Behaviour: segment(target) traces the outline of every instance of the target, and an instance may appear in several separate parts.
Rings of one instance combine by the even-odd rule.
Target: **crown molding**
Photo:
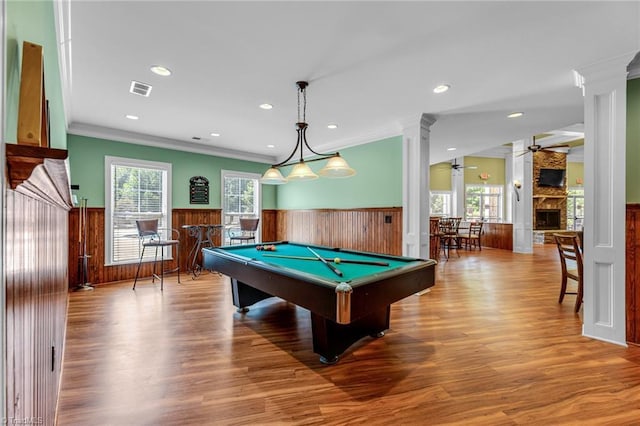
[[[634,58],[629,64],[627,69],[628,71],[628,79],[631,79],[640,78],[640,52],[638,52]]]
[[[582,67],[577,70],[581,75],[585,77],[585,84],[588,84],[597,81],[613,78],[620,73],[628,73],[628,66],[636,54],[636,52],[628,52],[624,54]]]
[[[402,117],[403,118],[398,119],[398,125],[401,130],[414,126],[419,125],[427,129],[430,129],[432,125],[436,123],[440,115],[424,113],[420,113],[418,114],[414,114]]]
[[[266,156],[233,150],[210,147],[201,144],[153,136],[109,128],[80,123],[72,123],[69,128],[69,133],[77,135],[104,139],[141,145],[180,151],[189,152],[256,162],[270,164],[277,162],[275,156]]]

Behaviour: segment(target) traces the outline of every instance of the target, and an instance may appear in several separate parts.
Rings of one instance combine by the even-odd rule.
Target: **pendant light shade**
[[[295,164],[295,165],[290,173],[287,178],[287,180],[295,180],[299,181],[304,180],[313,180],[318,178],[318,175],[314,173],[310,167],[303,161]]]
[[[261,183],[275,185],[279,185],[287,183],[287,179],[283,177],[280,171],[276,168],[271,167],[264,174],[261,179]]]
[[[350,167],[346,161],[339,155],[335,155],[328,160],[326,164],[319,172],[320,176],[331,178],[343,178],[352,176],[356,174],[355,170]]]
[[[317,179],[318,175],[310,168],[306,162],[328,160],[326,165],[318,172],[322,177],[337,178],[343,178],[355,175],[356,173],[340,155],[338,152],[329,154],[324,154],[314,151],[309,145],[306,139],[306,132],[308,125],[306,122],[306,88],[309,84],[304,81],[298,81],[298,122],[296,123],[297,139],[296,145],[294,149],[287,159],[277,164],[272,165],[264,174],[261,179],[261,183],[266,184],[280,185],[292,181],[304,181]],[[287,178],[284,178],[279,170],[281,167],[293,165],[293,168]],[[315,157],[305,162],[303,152],[305,146]],[[299,152],[299,159],[293,163],[289,161]]]

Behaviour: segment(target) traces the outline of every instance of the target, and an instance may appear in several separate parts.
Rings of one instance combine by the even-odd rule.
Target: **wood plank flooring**
[[[323,365],[312,351],[309,312],[276,298],[260,302],[244,315],[234,311],[227,277],[204,273],[194,281],[186,277],[179,286],[173,277],[165,281],[164,292],[147,280],[138,283],[135,293],[129,281],[104,285],[91,292],[71,293],[58,419],[58,425],[236,425],[281,424],[327,425],[342,424],[467,424],[490,425],[561,424],[638,424],[640,420],[640,348],[612,345],[581,336],[581,314],[573,314],[574,296],[567,296],[562,306],[557,303],[561,268],[553,245],[536,246],[534,255],[515,254],[504,250],[461,251],[437,266],[436,286],[426,295],[409,297],[391,306],[391,329],[380,339],[366,338],[352,346],[334,366]]]

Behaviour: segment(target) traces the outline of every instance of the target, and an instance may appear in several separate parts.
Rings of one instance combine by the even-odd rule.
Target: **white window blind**
[[[139,261],[142,249],[137,233],[136,220],[145,219],[158,219],[159,232],[162,238],[170,238],[171,218],[169,210],[170,200],[171,164],[128,159],[113,157],[106,157],[105,164],[106,177],[105,182],[106,202],[105,226],[106,264],[118,264],[135,262]],[[155,253],[153,250],[146,250],[144,259],[152,259]],[[164,257],[168,257],[172,254],[168,250]]]

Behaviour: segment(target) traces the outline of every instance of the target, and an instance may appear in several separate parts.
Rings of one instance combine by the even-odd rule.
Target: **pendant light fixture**
[[[261,183],[276,185],[284,184],[290,181],[300,181],[317,179],[318,175],[306,163],[328,159],[327,164],[317,173],[321,176],[331,178],[341,178],[353,176],[356,173],[340,155],[339,152],[328,154],[319,153],[313,150],[309,145],[306,139],[306,132],[308,125],[306,122],[306,89],[308,82],[299,80],[296,84],[298,88],[298,122],[296,123],[297,139],[296,145],[294,149],[287,159],[277,164],[272,165],[264,174],[261,179]],[[286,179],[281,173],[279,169],[285,166],[294,166]],[[303,152],[305,146],[315,157],[305,161]],[[299,159],[293,162],[289,162],[295,155],[299,150]],[[301,106],[301,96],[302,98],[302,109]]]

